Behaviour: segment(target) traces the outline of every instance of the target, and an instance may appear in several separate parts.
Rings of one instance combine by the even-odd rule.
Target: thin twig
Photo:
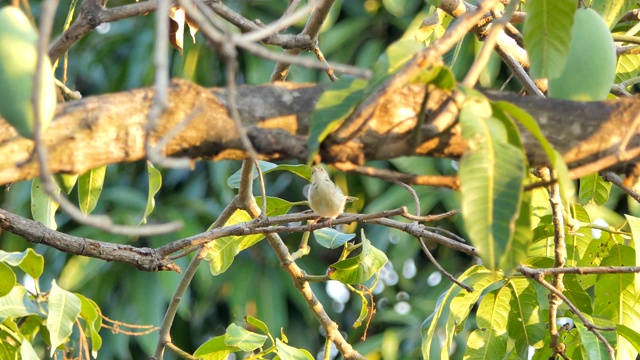
[[[378,178],[390,182],[399,181],[399,182],[411,185],[419,185],[445,187],[455,190],[459,190],[459,181],[458,177],[452,176],[430,175],[420,175],[408,174],[386,169],[377,168],[373,167],[356,165],[352,163],[339,162],[331,164],[338,169],[347,172],[352,172],[361,175]]]
[[[299,21],[307,15],[320,0],[311,0],[309,3],[300,9],[288,15],[282,17],[276,21],[257,30],[245,34],[239,37],[238,41],[247,42],[253,42],[260,41],[283,30]]]
[[[636,147],[621,153],[618,152],[614,154],[603,157],[595,161],[585,165],[573,168],[569,170],[569,177],[572,179],[576,179],[601,171],[621,162],[624,162],[632,160],[640,156],[640,147]]]
[[[634,199],[636,202],[640,202],[640,194],[634,188],[626,186],[618,175],[612,172],[607,171],[600,174],[604,180],[610,182],[618,187]]]
[[[437,62],[438,58],[460,41],[469,30],[476,26],[478,22],[499,0],[485,0],[479,4],[474,12],[468,12],[451,26],[447,30],[443,36],[434,42],[425,49],[415,54],[402,68],[389,78],[359,105],[352,113],[343,126],[346,129],[360,129],[365,122],[369,119],[378,105],[382,97],[397,91],[415,77],[420,70]],[[339,138],[350,138],[354,136],[354,133],[339,134]]]
[[[550,283],[544,279],[544,274],[535,272],[537,270],[523,266],[519,266],[517,270],[524,275],[535,280],[550,291],[552,295],[558,298],[568,306],[572,311],[583,323],[587,329],[591,332],[604,344],[608,351],[611,359],[615,359],[615,352],[613,348],[600,332],[597,330],[604,331],[615,331],[615,328],[599,327],[594,324],[586,318],[583,314],[565,295]]]
[[[311,44],[317,44],[317,38],[323,23],[324,23],[335,0],[323,0],[321,4],[314,9],[300,35],[310,36]],[[281,81],[286,79],[291,64],[293,63],[282,61],[278,61],[271,75],[270,80],[271,82],[276,81]],[[296,57],[304,49],[300,48],[293,49],[289,49],[284,51],[283,55],[287,57]]]
[[[484,39],[484,43],[477,57],[462,82],[463,85],[471,88],[475,85],[489,60],[496,43],[498,36],[503,30],[510,19],[516,7],[520,2],[515,0],[511,0],[509,4],[505,9],[503,16],[494,20],[488,34]]]
[[[552,212],[552,221],[554,229],[554,268],[560,268],[564,267],[567,254],[566,249],[563,212],[563,206],[560,194],[560,187],[558,183],[555,183],[549,187],[549,201]],[[554,350],[554,354],[559,354],[563,353],[557,326],[557,315],[558,309],[562,302],[561,298],[556,295],[564,290],[564,285],[563,281],[564,273],[553,274],[553,280],[552,284],[555,291],[549,297],[549,329],[551,338],[550,343],[550,347]],[[549,181],[556,177],[553,171],[548,168],[541,168],[538,172],[544,181]]]
[[[48,41],[50,37],[53,20],[58,3],[57,0],[43,2],[40,32],[37,45],[38,54],[36,72],[34,79],[32,102],[34,113],[34,136],[35,150],[40,168],[40,178],[45,192],[55,201],[59,204],[61,209],[75,221],[82,224],[94,227],[109,233],[136,236],[148,236],[169,233],[179,230],[182,226],[182,222],[174,222],[156,225],[134,226],[114,225],[109,217],[104,215],[97,216],[93,215],[86,215],[62,194],[55,190],[48,164],[48,155],[42,137],[43,128],[39,110],[41,101],[41,75],[44,67]]]
[[[155,73],[155,93],[152,104],[147,116],[148,122],[146,130],[145,143],[145,148],[148,159],[154,164],[169,168],[181,168],[185,169],[191,167],[192,161],[187,158],[166,158],[161,152],[164,146],[150,143],[151,133],[156,130],[157,124],[157,119],[165,113],[169,106],[168,100],[169,76],[169,68],[168,64],[169,50],[169,23],[170,5],[169,1],[160,1],[156,10],[155,35],[155,51],[154,55]],[[188,119],[193,117],[187,116]]]

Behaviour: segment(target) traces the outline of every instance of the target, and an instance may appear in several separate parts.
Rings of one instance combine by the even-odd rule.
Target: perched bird
[[[320,166],[315,166],[312,170],[312,182],[309,191],[308,197],[310,208],[317,214],[325,218],[334,219],[344,211],[345,204],[348,199],[343,193],[339,187],[332,182],[324,168]]]

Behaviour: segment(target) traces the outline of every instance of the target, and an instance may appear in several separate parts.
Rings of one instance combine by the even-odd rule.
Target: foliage
[[[461,190],[416,188],[421,215],[461,208],[461,216],[437,222],[436,228],[470,240],[481,262],[443,246],[427,245],[441,265],[473,292],[443,281],[440,271],[422,255],[419,243],[404,232],[369,223],[314,230],[311,253],[296,260],[305,271],[326,285],[310,287],[359,353],[369,358],[539,358],[553,357],[548,321],[551,308],[543,281],[551,276],[528,277],[522,267],[545,269],[554,267],[554,234],[565,232],[566,267],[606,267],[639,266],[640,210],[630,205],[623,217],[618,206],[626,197],[595,173],[580,179],[578,197],[561,154],[547,141],[530,114],[510,103],[490,100],[480,92],[457,85],[478,55],[479,42],[470,34],[444,56],[445,63],[420,72],[411,82],[462,94],[465,100],[458,120],[469,149],[459,164],[451,160],[412,157],[368,164],[376,168],[432,175],[460,175]],[[0,358],[70,357],[141,358],[154,352],[158,336],[146,334],[159,327],[180,279],[177,273],[140,273],[125,265],[63,254],[40,245],[29,248],[16,236],[3,231],[0,240]],[[223,359],[232,353],[255,358],[312,359],[331,349],[307,305],[262,234],[235,233],[208,243],[201,255],[210,268],[199,267],[183,298],[171,331],[173,344],[202,359]],[[70,235],[149,247],[213,230],[212,223],[232,201],[242,180],[238,161],[199,161],[192,170],[157,169],[151,162],[115,164],[91,170],[79,176],[56,175],[57,192],[68,193],[84,213],[108,213],[115,222],[133,225],[180,220],[185,226],[176,234],[136,238],[109,234],[74,223],[43,190],[40,179],[15,184],[0,196],[4,208]],[[342,124],[358,105],[400,70],[412,57],[438,39],[451,22],[451,16],[436,11],[432,2],[387,0],[381,1],[336,1],[318,40],[326,58],[373,69],[373,77],[368,80],[345,77],[328,87],[316,105],[309,131],[308,146],[311,160],[327,136]],[[566,355],[575,359],[608,357],[607,349],[583,321],[615,329],[603,334],[621,358],[635,358],[640,350],[640,288],[637,274],[631,273],[564,275],[564,296],[585,316],[581,320],[567,304],[560,305],[558,317],[575,325],[561,328]],[[68,80],[86,95],[150,85],[153,78],[151,59],[153,36],[149,18],[139,17],[110,24],[110,31],[88,35],[69,54]],[[528,0],[524,35],[534,77],[558,78],[569,61],[575,2]],[[306,210],[303,189],[312,176],[307,164],[259,162],[269,196],[254,197],[259,208],[265,200],[266,215],[270,217]],[[347,206],[346,212],[373,213],[409,205],[413,199],[403,188],[372,178],[335,174],[336,184],[361,199]],[[221,61],[198,34],[195,45],[188,41],[172,54],[172,74],[207,85],[223,85]],[[547,188],[525,189],[533,181],[521,139],[524,130],[534,136],[548,156],[560,194],[550,203]],[[225,2],[247,17],[268,23],[280,17],[285,2]],[[252,84],[266,82],[273,64],[245,54],[241,58],[241,80]],[[481,86],[499,89],[510,74],[495,57],[484,70]],[[612,29],[631,2],[617,8],[593,0],[594,7]],[[626,55],[619,57],[615,82],[637,77],[637,59]],[[294,67],[289,80],[325,82],[322,72]],[[310,232],[282,234],[291,253],[309,240]],[[242,226],[255,218],[245,209],[236,209],[224,226]],[[554,206],[564,205],[566,225],[554,225]],[[438,20],[435,26],[418,26],[427,15]],[[175,261],[184,269],[189,256]],[[305,23],[293,26],[298,33]],[[110,322],[113,332],[103,330]],[[251,180],[259,178],[254,168]],[[519,88],[515,79],[509,86]]]

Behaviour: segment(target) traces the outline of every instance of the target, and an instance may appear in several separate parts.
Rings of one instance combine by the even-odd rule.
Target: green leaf
[[[625,213],[625,217],[627,221],[631,231],[634,247],[636,257],[635,261],[636,267],[640,262],[640,218],[635,217]]]
[[[449,350],[452,346],[453,336],[461,331],[468,316],[474,306],[486,288],[499,281],[503,280],[503,278],[487,271],[483,276],[478,276],[477,280],[473,282],[466,282],[467,285],[472,285],[474,292],[461,291],[452,299],[449,307],[450,311],[445,330],[446,339],[442,347],[440,357],[444,359],[448,358]]]
[[[38,307],[31,298],[24,287],[19,285],[13,287],[9,294],[0,298],[0,323],[9,318],[15,318],[24,317],[30,315],[42,315],[42,314]]]
[[[372,78],[367,87],[367,94],[371,93],[392,75],[396,72],[419,51],[425,48],[424,44],[413,39],[404,39],[392,43],[378,59],[374,65]]]
[[[0,262],[0,298],[10,293],[16,283],[16,276],[12,269],[9,266],[2,262]]]
[[[533,79],[546,78],[551,79],[559,77],[565,67],[568,56],[571,39],[571,31],[577,6],[577,0],[565,0],[561,1],[551,0],[535,0],[527,2],[527,13],[524,25],[523,34],[526,49],[531,62],[530,71]]]
[[[224,273],[232,264],[236,255],[241,251],[255,244],[264,238],[264,234],[252,234],[254,235],[232,236],[228,236],[219,238],[206,245],[204,259],[210,263],[210,270],[213,275],[218,275]],[[267,216],[283,215],[288,212],[292,205],[287,201],[279,198],[267,197]],[[245,210],[237,209],[225,224],[225,226],[229,226],[254,220]],[[257,196],[256,201],[260,208],[262,204],[262,198]],[[211,230],[212,226],[207,230]]]
[[[586,353],[585,358],[590,360],[603,359],[610,359],[607,349],[601,341],[579,321],[576,321],[575,324],[576,328],[581,339],[582,345]],[[587,317],[588,319],[588,314],[585,314]]]
[[[449,68],[445,66],[435,66],[422,69],[419,71],[418,75],[411,80],[410,84],[433,84],[442,89],[448,90],[452,90],[456,85],[455,76]]]
[[[622,324],[616,324],[616,330],[618,335],[624,338],[634,347],[636,351],[640,352],[640,333],[637,331],[629,327]]]
[[[636,290],[635,280],[636,274],[600,274],[597,279],[594,292],[594,314],[609,319],[617,324],[622,324],[637,331],[640,330],[640,291]],[[602,260],[600,266],[635,266],[635,251],[627,245],[612,245],[609,255]],[[631,345],[625,339],[618,336],[617,354],[620,358],[627,359],[635,358],[637,354]]]
[[[458,294],[462,294],[461,289],[457,284],[452,284],[447,291],[441,294],[436,303],[435,310],[421,325],[422,339],[422,355],[425,360],[429,360],[434,356],[439,359],[444,357],[432,353],[431,345],[435,343],[439,343],[439,338],[436,338],[436,331],[439,327],[439,323],[442,315],[447,313],[450,308],[451,299]],[[489,278],[489,284],[493,283],[496,274],[481,266],[471,266],[457,280],[478,290],[468,294],[471,296],[478,296],[469,303],[475,304],[482,291],[487,285],[483,286],[478,284],[486,284]],[[449,347],[452,337],[455,332],[456,322],[450,315],[446,333],[447,341],[442,347],[442,352],[448,355]],[[464,305],[459,305],[455,307],[463,310],[461,318],[464,322],[472,306],[467,306],[466,311]]]
[[[33,346],[29,341],[23,340],[20,346],[20,351],[21,359],[24,360],[37,360],[41,359],[39,357],[33,348]]]
[[[74,294],[58,287],[54,279],[47,303],[49,309],[46,326],[50,336],[51,349],[50,356],[53,356],[58,346],[66,342],[67,338],[71,335],[74,323],[81,311],[81,300]]]
[[[579,310],[585,313],[589,314],[593,313],[593,308],[592,299],[588,293],[584,290],[579,280],[579,276],[574,274],[566,274],[564,278],[565,289],[563,293]]]
[[[626,80],[637,77],[640,70],[640,54],[623,54],[618,57],[616,68],[616,74],[615,83],[619,83]]]
[[[37,51],[36,47],[38,35],[29,19],[18,7],[10,6],[3,6],[0,10],[0,113],[5,120],[14,127],[21,136],[32,139],[35,119],[35,113],[32,102],[34,78],[37,73]],[[56,88],[53,81],[53,71],[49,59],[46,55],[42,62],[38,80],[41,85],[38,110],[42,130],[46,129],[54,115],[56,107]]]
[[[195,351],[193,355],[198,358],[204,360],[227,360],[228,356],[231,352],[240,350],[236,347],[232,346],[228,346],[225,342],[225,336],[221,335],[213,338],[209,340],[203,344]]]
[[[259,165],[263,175],[276,171],[288,171],[305,179],[309,181],[311,180],[311,168],[306,165],[294,165],[282,164],[280,165],[269,162],[263,161],[259,161]],[[235,189],[239,188],[240,181],[241,169],[230,176],[227,181],[227,185],[231,188]],[[253,175],[254,180],[258,178],[258,173],[254,166]]]
[[[374,247],[366,237],[364,231],[365,230],[361,230],[362,249],[361,253],[351,258],[339,261],[331,265],[328,274],[331,279],[340,281],[346,284],[356,284],[361,283],[369,279],[387,263],[388,259],[384,252]]]
[[[515,224],[515,229],[512,241],[508,243],[509,248],[506,248],[500,266],[507,276],[511,276],[512,271],[528,257],[528,250],[532,240],[533,234],[531,230],[531,192],[524,192],[522,195],[522,199]],[[511,269],[511,273],[507,271],[506,269]]]
[[[42,275],[44,268],[44,257],[41,255],[36,253],[32,248],[29,248],[22,252],[6,252],[0,249],[0,262],[3,262],[11,266],[19,266],[22,270],[33,278],[38,279]]]
[[[59,204],[52,199],[45,191],[39,178],[34,178],[32,183],[31,192],[31,212],[34,220],[40,222],[49,228],[55,230],[57,229],[57,225],[55,221],[55,213],[59,206]],[[55,191],[58,195],[60,193],[60,189],[55,184]]]
[[[636,0],[618,0],[614,1],[608,0],[593,0],[590,7],[600,14],[604,21],[610,29],[613,29],[616,24],[621,17],[628,11],[632,9],[636,6],[637,2]]]
[[[154,198],[160,189],[162,185],[162,176],[159,170],[156,169],[151,162],[147,161],[148,185],[148,194],[146,207],[144,215],[139,224],[139,225],[143,225],[147,223],[147,217],[151,214],[155,207],[155,200]]]
[[[518,358],[523,359],[528,358],[529,345],[535,348],[542,348],[546,329],[543,318],[541,313],[536,290],[532,283],[526,279],[522,278],[513,278],[508,281],[507,285],[511,291],[511,297],[508,324],[508,333],[510,338],[515,339],[515,345]]]
[[[81,308],[80,317],[84,319],[87,325],[85,331],[86,336],[91,340],[92,354],[93,358],[97,358],[97,354],[102,344],[102,339],[99,334],[102,326],[102,312],[96,303],[92,300],[80,294],[76,293],[74,294],[81,300]]]
[[[577,265],[583,257],[592,239],[592,233],[591,229],[583,226],[576,232],[567,232],[565,240],[567,249],[566,266],[577,266]],[[572,204],[570,208],[571,216],[582,224],[589,224],[591,221],[587,212],[580,204]]]
[[[55,174],[54,178],[57,184],[64,193],[69,194],[70,194],[74,187],[77,181],[78,177],[78,175],[72,174]]]
[[[355,234],[346,234],[338,231],[332,228],[324,228],[313,231],[313,233],[316,240],[320,245],[326,248],[333,249],[338,248],[342,246],[347,242],[355,238]]]
[[[255,333],[247,330],[234,324],[230,324],[227,328],[226,332],[224,336],[224,341],[227,346],[233,346],[237,347],[243,351],[249,352],[254,350],[260,347],[262,347],[267,338],[267,336]]]
[[[81,175],[78,180],[78,190],[79,206],[82,212],[86,215],[90,214],[94,210],[102,191],[106,172],[106,165],[99,167],[90,170]]]
[[[476,315],[476,320],[478,329],[472,332],[467,341],[467,345],[465,355],[465,359],[490,359],[495,358],[496,354],[502,354],[506,353],[508,316],[510,311],[511,291],[506,287],[502,287],[486,294],[480,303]]]
[[[360,312],[357,319],[353,322],[353,325],[352,325],[354,329],[359,328],[366,319],[369,314],[369,302],[366,297],[364,293],[356,293],[360,298],[362,302],[360,308]]]
[[[307,350],[303,349],[299,349],[288,345],[279,339],[276,339],[277,355],[283,360],[314,360],[314,358]]]
[[[245,321],[249,324],[262,331],[266,334],[270,333],[268,328],[266,324],[262,321],[252,316],[248,315],[246,316],[245,317]]]
[[[567,166],[562,157],[553,147],[543,135],[536,121],[525,111],[510,103],[504,102],[495,102],[494,107],[502,110],[516,120],[530,132],[538,141],[542,147],[550,161],[552,168],[556,171],[561,189],[561,195],[564,203],[568,204],[573,197],[575,192],[573,181],[570,179]]]
[[[496,271],[503,263],[503,257],[512,240],[518,210],[520,206],[522,188],[525,176],[524,156],[521,150],[508,142],[506,129],[501,121],[487,116],[492,111],[486,98],[475,91],[469,91],[467,102],[461,111],[460,118],[463,136],[469,141],[468,148],[460,163],[460,176],[462,199],[461,209],[466,229],[471,241],[480,254],[485,266]],[[512,269],[504,269],[508,272]]]
[[[307,143],[308,153],[308,159],[311,160],[319,150],[320,143],[332,132],[338,128],[365,96],[364,89],[368,82],[361,79],[350,78],[345,76],[340,81],[331,83],[319,98],[312,116]]]
[[[585,205],[590,202],[592,202],[596,205],[600,206],[605,204],[608,200],[612,184],[612,183],[603,180],[601,176],[596,173],[583,177],[580,179],[579,196],[579,200],[580,204]]]

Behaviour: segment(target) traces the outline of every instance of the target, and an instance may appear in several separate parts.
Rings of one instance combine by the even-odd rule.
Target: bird
[[[344,211],[345,204],[348,200],[353,201],[355,198],[345,196],[340,188],[332,182],[324,168],[320,166],[316,166],[312,168],[312,182],[309,191],[308,198],[310,207],[314,212],[322,217],[329,219],[329,223]]]

